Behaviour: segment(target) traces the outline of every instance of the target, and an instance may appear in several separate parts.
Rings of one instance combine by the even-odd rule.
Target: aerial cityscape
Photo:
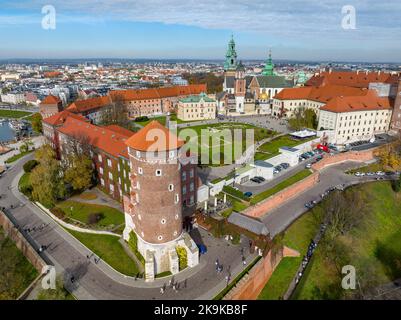
[[[21,1],[17,4],[4,1],[0,21],[4,49],[0,54],[0,300],[153,300],[158,301],[221,300],[229,305],[233,300],[331,300],[401,300],[401,61],[400,26],[389,22],[399,18],[400,4],[368,2],[345,5],[339,1],[287,1],[283,3],[256,1],[252,4],[223,1],[218,5],[209,1],[178,5],[176,1],[87,1]],[[151,311],[156,315],[177,315],[184,318],[195,312],[182,305],[173,309],[161,304]],[[236,315],[247,315],[247,304],[231,310]],[[309,20],[308,9],[321,14]],[[261,23],[261,19],[270,19],[271,24]]]

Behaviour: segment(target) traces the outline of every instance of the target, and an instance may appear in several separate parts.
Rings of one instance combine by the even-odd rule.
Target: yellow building
[[[207,96],[206,93],[200,93],[202,94],[190,96],[184,99],[180,99],[178,103],[178,109],[177,116],[179,120],[186,121],[205,120],[212,119],[216,119],[216,115],[217,101]]]

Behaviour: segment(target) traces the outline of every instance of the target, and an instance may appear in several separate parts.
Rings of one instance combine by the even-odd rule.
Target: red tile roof
[[[133,135],[134,133],[134,132],[117,125],[107,125],[109,126],[105,126],[104,128],[126,136],[129,137]]]
[[[333,98],[340,96],[362,96],[367,94],[368,90],[359,88],[355,88],[351,87],[334,85],[328,85],[321,87],[310,87],[290,88],[284,89],[277,94],[274,98],[282,100],[310,100],[325,103],[329,101]]]
[[[184,141],[181,140],[174,134],[168,129],[162,125],[157,121],[153,120],[147,125],[136,133],[136,134],[126,141],[126,145],[133,149],[141,151],[161,151],[172,150],[177,149],[184,145]]]
[[[56,104],[61,103],[61,101],[59,97],[53,95],[49,95],[45,97],[41,102],[41,104],[45,105],[46,104]]]
[[[128,157],[127,148],[125,143],[128,138],[135,134],[129,131],[130,132],[126,134],[122,134],[121,132],[115,132],[118,130],[111,130],[105,127],[99,127],[73,117],[67,117],[66,121],[63,124],[59,129],[60,132],[69,136],[83,135],[88,137],[90,144],[95,147],[107,153],[116,157],[120,155]]]
[[[361,88],[368,88],[370,83],[379,82],[394,84],[398,83],[400,78],[400,74],[394,74],[382,72],[365,72],[361,71],[357,72],[349,72],[325,71],[327,72],[322,72],[314,76],[306,82],[305,86],[315,86],[336,85],[340,85]]]
[[[390,99],[388,98],[378,97],[374,90],[369,90],[368,94],[363,96],[358,96],[338,97],[334,98],[324,106],[319,109],[322,110],[339,113],[344,112],[364,111],[379,110],[388,110],[392,108]]]
[[[202,92],[206,92],[207,88],[206,84],[195,84],[197,85],[179,86],[168,87],[156,88],[145,89],[131,90],[113,90],[109,92],[109,94],[113,100],[121,96],[124,101],[142,100],[159,99],[163,98],[184,96],[198,94]]]
[[[100,96],[102,97],[98,97],[82,100],[78,100],[72,103],[67,109],[68,110],[75,113],[79,113],[88,111],[100,108],[107,106],[111,104],[111,100],[109,96]]]
[[[43,123],[44,122],[53,126],[58,126],[63,124],[67,119],[67,118],[72,117],[72,118],[86,122],[89,122],[89,120],[82,116],[77,114],[74,114],[68,111],[65,110],[47,118],[43,119]]]

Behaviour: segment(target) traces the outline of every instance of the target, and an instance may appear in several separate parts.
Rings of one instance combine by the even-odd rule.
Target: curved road
[[[12,217],[20,228],[39,226],[44,223],[49,224],[41,231],[32,232],[24,235],[38,248],[42,245],[49,246],[42,255],[45,261],[55,266],[58,274],[73,274],[76,280],[73,285],[69,284],[68,289],[79,299],[211,299],[221,291],[226,285],[225,277],[227,268],[231,269],[232,279],[243,270],[241,255],[241,245],[232,245],[225,241],[214,238],[201,229],[195,229],[195,236],[201,237],[208,250],[207,254],[201,256],[200,263],[197,267],[185,270],[174,277],[180,284],[180,289],[177,293],[169,289],[161,296],[160,289],[169,279],[157,279],[150,284],[141,279],[136,280],[118,273],[101,260],[97,265],[92,259],[88,260],[87,255],[91,253],[88,249],[56,223],[50,217],[20,194],[18,190],[18,181],[22,174],[22,165],[34,156],[29,155],[15,163],[0,179],[0,207],[5,207],[8,215]],[[247,246],[248,242],[244,238],[243,245],[248,263],[254,259],[256,255],[250,255]],[[220,275],[215,272],[215,261],[217,257],[225,269]],[[183,282],[186,278],[186,289]],[[14,205],[14,209],[10,209],[10,205]]]

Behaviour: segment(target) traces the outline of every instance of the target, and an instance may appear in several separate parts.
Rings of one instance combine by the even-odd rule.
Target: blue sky
[[[231,32],[235,37],[239,57],[243,59],[264,59],[270,47],[275,59],[318,60],[375,61],[401,62],[401,1],[397,0],[299,0],[274,1],[270,0],[112,0],[17,0],[0,0],[0,35],[3,43],[0,49],[0,58],[188,58],[223,59]],[[56,30],[44,30],[41,26],[43,5],[53,5],[56,10]],[[356,14],[356,30],[346,30],[341,27],[343,16],[341,10],[344,5],[354,5]]]

